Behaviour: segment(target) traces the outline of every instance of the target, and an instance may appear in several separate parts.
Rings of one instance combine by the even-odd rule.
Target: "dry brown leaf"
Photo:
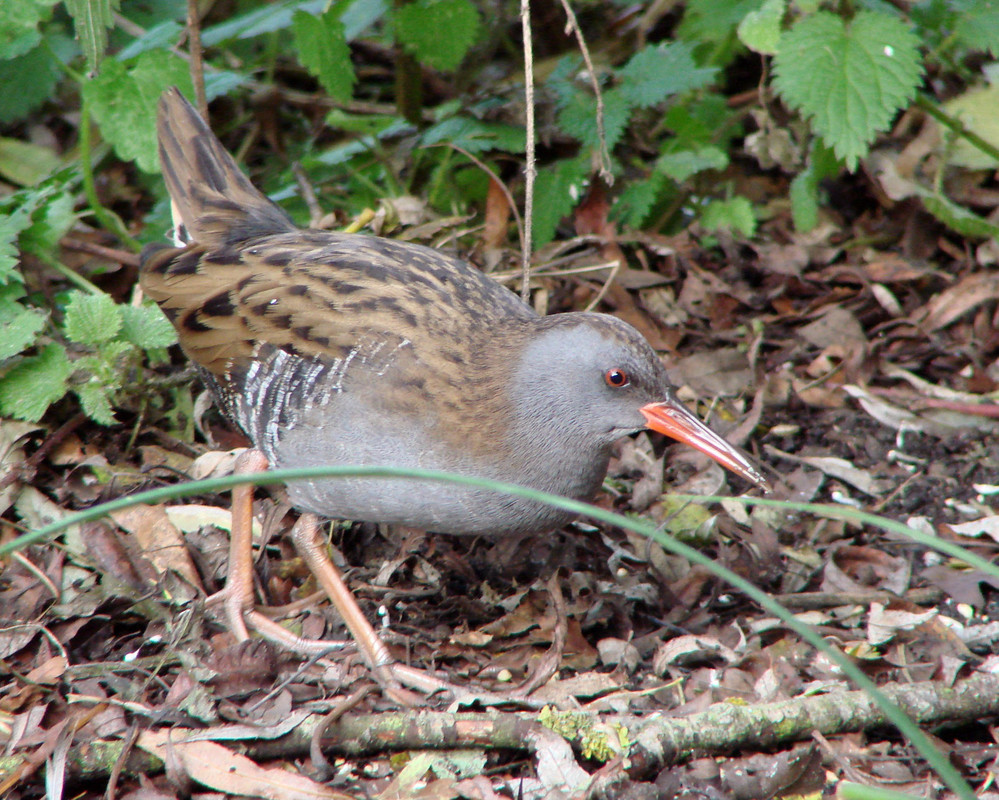
[[[202,741],[186,742],[184,728],[159,730],[142,732],[136,743],[139,748],[166,762],[169,750],[189,777],[203,786],[229,794],[261,798],[265,800],[353,800],[349,796],[331,789],[306,777],[281,767],[265,768],[217,743]]]
[[[181,534],[171,522],[163,506],[137,506],[115,512],[111,515],[117,524],[134,536],[144,554],[160,573],[173,571],[191,585],[204,591],[200,577],[188,552],[186,542]]]

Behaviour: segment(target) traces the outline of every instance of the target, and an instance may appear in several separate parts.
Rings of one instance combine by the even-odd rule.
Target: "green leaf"
[[[0,175],[21,186],[34,186],[61,166],[61,160],[57,153],[50,147],[13,138],[0,137]]]
[[[960,121],[966,128],[994,146],[999,146],[999,85],[972,88],[944,104],[943,109],[946,113]],[[947,163],[971,169],[992,169],[997,166],[996,159],[972,144],[963,137],[954,138],[946,153]],[[945,139],[954,136],[946,131],[940,131]]]
[[[171,47],[177,41],[180,34],[185,28],[173,19],[163,21],[147,30],[141,35],[116,53],[116,58],[121,61],[128,61],[146,51]]]
[[[15,312],[8,320],[0,315],[0,362],[15,356],[34,344],[38,334],[44,327],[47,319],[46,315],[38,311],[18,305],[19,311]]]
[[[103,384],[96,380],[92,379],[73,390],[79,399],[84,412],[92,419],[101,424],[109,426],[116,423],[111,403],[111,391]]]
[[[66,9],[73,19],[77,37],[85,55],[89,72],[95,72],[107,46],[108,40],[108,29],[114,25],[113,13],[120,7],[120,0],[65,0]]]
[[[535,185],[535,195],[533,221],[535,244],[539,246],[548,243],[554,238],[557,225],[575,206],[582,195],[584,180],[587,174],[589,159],[565,159],[551,166],[539,170]]]
[[[646,224],[649,215],[654,205],[658,202],[663,194],[667,178],[662,172],[654,171],[643,180],[628,181],[616,199],[612,208],[612,216],[623,221],[628,228],[639,228]]]
[[[90,294],[82,292],[72,292],[66,308],[64,320],[64,331],[67,337],[75,343],[93,345],[107,342],[115,338],[123,326],[123,317],[120,309],[107,294]]]
[[[558,126],[566,133],[580,140],[583,144],[592,149],[598,147],[598,136],[595,98],[587,92],[577,91],[558,114]],[[604,129],[607,148],[611,151],[620,140],[625,130],[632,111],[632,103],[619,88],[604,93]]]
[[[893,117],[913,96],[922,74],[918,39],[900,19],[881,13],[862,11],[848,24],[832,13],[821,12],[801,20],[782,37],[775,61],[775,86],[785,101],[811,121],[814,130],[852,170],[867,152],[876,135],[888,127]]]
[[[0,287],[13,279],[22,280],[21,274],[16,270],[19,264],[18,253],[18,242],[20,234],[31,225],[31,215],[35,207],[28,194],[29,199],[25,199],[13,208],[0,208]],[[18,196],[23,198],[26,193],[19,193]]]
[[[75,196],[70,187],[60,183],[65,173],[60,173],[53,177],[38,196],[40,201],[32,212],[32,223],[20,236],[20,249],[31,252],[51,252],[76,221],[75,207]]]
[[[56,0],[4,0],[0,5],[0,59],[11,59],[25,54],[38,45],[42,38],[38,28],[40,24],[46,22],[50,19]]]
[[[656,169],[677,182],[682,182],[701,171],[712,169],[721,170],[728,166],[729,160],[727,154],[718,147],[708,146],[692,149],[687,149],[664,153],[657,161]]]
[[[744,45],[755,52],[766,55],[773,55],[777,53],[781,30],[781,25],[786,9],[786,0],[765,0],[760,8],[747,14],[738,25],[737,34]]]
[[[421,135],[421,144],[428,145],[444,142],[456,145],[472,153],[495,150],[511,153],[523,153],[527,144],[523,127],[494,122],[485,122],[465,116],[447,118],[429,128]]]
[[[314,14],[322,13],[329,4],[329,0],[309,0],[305,3],[298,0],[282,0],[282,2],[266,3],[261,7],[244,14],[233,16],[223,22],[205,29],[201,38],[204,46],[211,47],[232,39],[247,39],[275,32],[282,32],[291,26],[293,14],[298,11]]]
[[[177,341],[175,329],[157,305],[151,304],[140,306],[121,305],[117,307],[121,315],[122,323],[120,332],[121,338],[144,350],[169,346]]]
[[[740,22],[751,12],[758,9],[762,4],[762,0],[690,0],[685,5],[685,13],[676,33],[678,38],[700,45],[706,43],[718,45],[734,38],[735,31]]]
[[[48,48],[40,45],[15,58],[0,61],[0,86],[17,86],[18,91],[0,91],[0,123],[9,123],[27,118],[28,114],[46,101],[50,95],[54,96],[55,87],[61,74],[59,62],[52,56]]]
[[[961,10],[957,15],[954,26],[954,34],[968,49],[987,51],[994,57],[999,56],[999,4],[994,0],[977,0]]]
[[[25,359],[0,378],[0,413],[9,416],[33,422],[40,420],[50,405],[60,399],[67,391],[68,381],[73,369],[62,347],[56,344],[50,344],[37,356]]]
[[[727,230],[739,233],[747,237],[752,237],[756,229],[756,221],[751,203],[746,197],[737,196],[723,201],[713,201],[705,208],[700,217],[701,225],[707,230],[712,231]]]
[[[944,197],[927,191],[921,195],[925,207],[932,215],[949,228],[962,236],[973,239],[999,239],[999,226]]]
[[[706,86],[713,80],[717,70],[713,67],[699,67],[693,57],[694,45],[686,42],[671,42],[647,46],[634,55],[619,71],[621,80],[620,91],[630,104],[639,107],[650,107],[661,103],[670,96]]]
[[[155,129],[156,109],[160,94],[174,84],[191,94],[191,84],[187,65],[182,59],[166,51],[147,51],[126,64],[114,59],[105,59],[96,78],[84,84],[83,91],[85,99],[104,136],[123,160],[134,160],[143,171],[154,173],[158,171],[158,161]]]
[[[814,140],[806,169],[800,172],[792,181],[789,194],[793,222],[797,231],[804,232],[812,230],[818,223],[819,195],[819,185],[822,180],[836,175],[841,171],[842,165],[831,150],[824,146],[820,140]]]
[[[350,49],[345,38],[344,27],[335,9],[330,9],[319,17],[297,10],[293,17],[293,28],[298,58],[310,73],[319,79],[320,83],[331,97],[345,103],[351,99],[353,86],[356,80],[350,56]]]
[[[478,36],[480,25],[478,13],[474,5],[468,0],[416,0],[394,10],[392,16],[396,36],[401,44],[423,64],[444,71],[450,71],[457,68]]]

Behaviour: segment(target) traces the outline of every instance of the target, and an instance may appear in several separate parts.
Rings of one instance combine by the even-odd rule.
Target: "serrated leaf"
[[[106,49],[108,41],[108,29],[114,25],[113,13],[120,7],[120,0],[65,0],[65,7],[74,21],[75,30],[85,56],[89,71],[94,72]]]
[[[566,133],[578,139],[589,148],[595,148],[599,146],[596,113],[596,100],[591,94],[578,90],[558,114],[558,125]],[[632,111],[632,102],[618,89],[604,92],[604,130],[607,149],[612,150],[620,140],[625,130]]]
[[[994,57],[999,55],[999,3],[994,0],[977,0],[961,10],[957,15],[954,26],[954,35],[969,49],[987,51]]]
[[[728,166],[729,160],[727,154],[718,147],[708,146],[692,149],[687,149],[664,153],[657,161],[657,170],[678,182],[682,182],[699,172],[710,169],[721,170]]]
[[[0,378],[0,413],[32,422],[39,421],[50,405],[63,397],[67,390],[69,377],[74,370],[61,346],[54,344],[48,346],[37,356],[25,359]]]
[[[27,252],[51,252],[76,221],[74,192],[63,181],[67,176],[64,170],[42,185],[35,194],[36,204],[32,212],[32,224],[23,231],[19,241],[20,248]]]
[[[0,59],[11,59],[29,52],[41,41],[41,34],[38,29],[40,24],[49,20],[56,0],[6,0],[0,3]]]
[[[177,341],[175,329],[157,305],[130,306],[123,305],[118,307],[122,318],[122,324],[120,332],[121,338],[140,348],[145,350],[170,346]]]
[[[101,424],[110,426],[116,423],[111,403],[110,393],[104,385],[95,380],[91,380],[73,389],[79,399],[84,412],[92,419]]]
[[[18,307],[21,309],[8,319],[0,318],[0,362],[15,356],[34,344],[38,333],[44,328],[47,318],[45,314],[30,308]]]
[[[63,326],[66,336],[75,343],[94,345],[109,341],[116,337],[123,324],[123,317],[120,309],[107,294],[90,294],[82,292],[73,292],[66,308]]]
[[[0,285],[4,285],[15,279],[21,281],[22,277],[17,270],[19,264],[18,253],[18,240],[21,233],[31,225],[31,215],[35,207],[30,195],[26,193],[19,193],[18,197],[24,197],[23,202],[12,208],[4,209],[0,216]]]
[[[713,80],[717,70],[713,67],[699,67],[693,57],[693,44],[682,42],[670,42],[662,44],[650,45],[637,52],[619,71],[620,81],[619,90],[631,106],[650,107],[661,103],[670,96],[706,86]]]
[[[582,194],[584,180],[587,174],[588,159],[567,159],[540,170],[536,178],[533,223],[535,244],[539,246],[553,240],[558,222],[574,208]]]
[[[158,161],[155,130],[156,108],[160,96],[166,88],[176,85],[190,94],[191,84],[187,65],[182,59],[166,51],[148,51],[126,64],[114,59],[107,59],[102,62],[100,72],[96,78],[84,84],[83,90],[86,101],[104,136],[123,160],[134,160],[141,169],[150,173],[158,172]]]
[[[344,27],[334,8],[318,16],[297,10],[293,17],[293,30],[299,60],[311,74],[317,77],[323,87],[332,98],[345,103],[351,99],[353,86],[356,80],[350,56],[350,49],[345,38]]]
[[[752,237],[756,229],[756,220],[751,203],[746,197],[737,196],[727,200],[711,202],[704,210],[699,219],[702,226],[707,230],[712,231],[727,230],[739,233],[747,237]]]
[[[775,86],[786,103],[810,120],[815,131],[852,170],[860,157],[866,154],[876,135],[887,128],[894,116],[913,96],[922,74],[918,39],[901,20],[883,13],[862,11],[848,24],[832,13],[821,12],[803,19],[782,36],[775,62]]]
[[[456,69],[478,36],[480,25],[478,13],[474,5],[468,0],[416,0],[393,11],[392,17],[396,36],[399,42],[422,63],[433,68],[448,71]]]
[[[766,55],[772,55],[776,54],[781,33],[781,25],[786,9],[786,0],[766,0],[758,10],[749,12],[738,25],[737,31],[740,41],[752,51]]]
[[[666,182],[666,177],[662,172],[654,171],[643,180],[629,181],[624,187],[614,202],[611,213],[614,218],[622,220],[625,226],[637,229],[646,223],[649,214],[655,203],[659,201]]]

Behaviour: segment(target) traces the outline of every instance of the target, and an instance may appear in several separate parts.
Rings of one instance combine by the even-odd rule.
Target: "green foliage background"
[[[669,25],[607,32],[605,21],[620,15],[612,0],[588,0],[576,9],[595,58],[591,76],[572,38],[538,28],[537,95],[541,149],[533,217],[534,244],[543,246],[566,232],[565,222],[595,179],[610,184],[611,216],[623,228],[670,232],[696,219],[703,230],[751,238],[768,212],[735,192],[726,174],[738,160],[755,157],[781,136],[788,156],[772,166],[791,178],[790,205],[798,229],[815,226],[824,203],[822,181],[858,169],[879,138],[913,102],[936,102],[920,93],[928,70],[969,87],[982,82],[968,65],[999,52],[999,24],[993,4],[985,0],[919,1],[907,12],[879,0],[849,4],[771,0],[692,0],[678,5]],[[83,275],[66,264],[62,244],[67,236],[103,237],[104,244],[136,252],[142,244],[160,240],[169,224],[155,148],[155,105],[162,90],[174,84],[194,96],[184,25],[187,4],[178,0],[25,0],[0,4],[0,286],[0,415],[38,421],[53,405],[71,397],[93,420],[112,425],[118,408],[139,411],[155,399],[146,382],[174,335],[156,309],[98,289],[98,274]],[[221,14],[210,9],[201,29],[207,99],[223,98],[232,117],[215,119],[221,135],[236,135],[254,120],[246,105],[275,104],[283,153],[254,171],[254,179],[305,225],[310,219],[291,164],[298,164],[320,193],[320,204],[349,218],[389,197],[416,193],[441,214],[482,214],[489,179],[467,154],[483,160],[521,197],[525,140],[518,7],[465,0],[310,0],[306,2],[243,0]],[[995,236],[995,227],[928,185],[913,190],[932,214],[967,237]],[[991,117],[969,123],[978,166],[999,163],[989,147]],[[749,146],[749,114],[731,98],[748,87],[757,89],[755,148]],[[328,108],[325,121],[296,112],[302,106]],[[593,81],[600,86],[603,142]]]

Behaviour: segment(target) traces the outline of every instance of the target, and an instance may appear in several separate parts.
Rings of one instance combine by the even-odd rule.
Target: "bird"
[[[252,184],[197,111],[175,87],[162,94],[156,115],[159,157],[174,216],[175,243],[148,246],[141,257],[140,284],[175,326],[182,350],[195,365],[223,414],[249,438],[254,449],[245,469],[349,465],[431,469],[513,483],[573,499],[590,501],[603,482],[615,442],[638,431],[653,430],[694,447],[758,487],[769,486],[752,457],[724,440],[681,403],[659,356],[637,329],[610,314],[570,312],[544,316],[473,265],[440,250],[365,234],[303,229]],[[571,520],[574,514],[539,502],[478,487],[406,478],[334,478],[295,481],[286,486],[290,502],[302,514],[291,536],[333,600],[373,669],[395,663],[356,606],[345,610],[338,602],[348,591],[316,532],[320,518],[395,524],[435,533],[504,536],[555,530]],[[246,620],[266,626],[253,609],[250,532],[237,530],[235,517],[225,602],[233,632],[244,639]]]

